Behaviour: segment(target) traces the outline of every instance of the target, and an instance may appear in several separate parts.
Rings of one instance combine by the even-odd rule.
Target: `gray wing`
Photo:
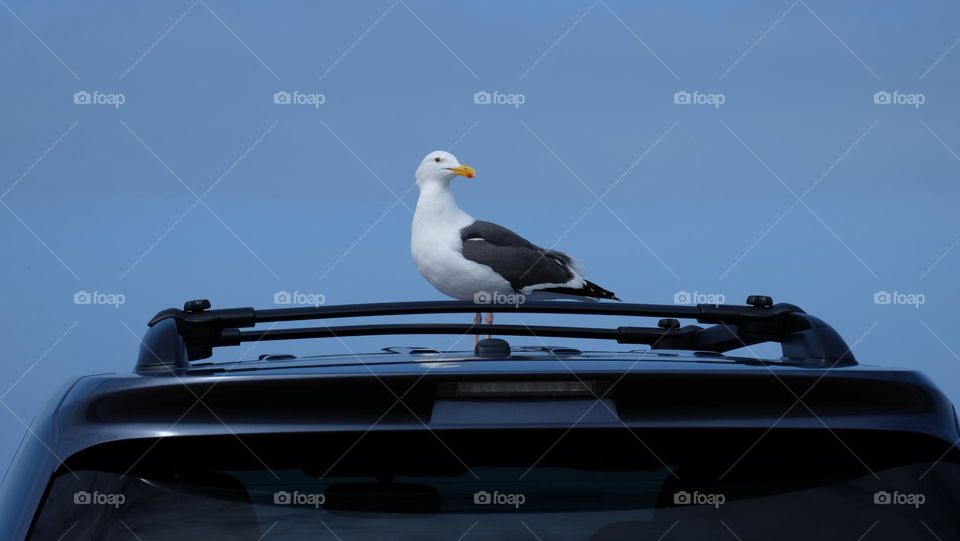
[[[508,229],[493,223],[479,220],[461,230],[462,248],[463,256],[467,259],[491,268],[509,282],[515,290],[520,291],[526,287],[544,284],[564,284],[574,278],[574,264],[572,259],[562,252],[540,248]]]

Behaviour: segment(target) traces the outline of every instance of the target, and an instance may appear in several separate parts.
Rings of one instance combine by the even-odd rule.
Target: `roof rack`
[[[667,305],[620,303],[585,303],[565,301],[528,302],[516,305],[482,304],[466,301],[432,301],[381,303],[271,309],[237,308],[211,309],[211,302],[205,299],[187,301],[182,309],[166,309],[152,318],[141,345],[136,370],[141,373],[171,372],[186,370],[192,361],[211,357],[214,348],[261,341],[379,335],[444,334],[556,337],[613,340],[622,344],[646,344],[652,348],[723,352],[766,342],[780,343],[784,361],[806,366],[845,366],[857,364],[849,347],[832,327],[794,305],[785,303],[774,304],[771,297],[752,295],[747,298],[747,305]],[[608,328],[491,324],[483,325],[438,323],[374,324],[245,330],[258,324],[340,318],[479,312],[577,314],[663,318],[656,327],[623,326]],[[712,326],[681,325],[677,318],[694,320]]]

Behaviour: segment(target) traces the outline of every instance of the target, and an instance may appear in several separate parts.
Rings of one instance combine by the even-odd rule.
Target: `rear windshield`
[[[29,537],[34,540],[129,539],[181,541],[223,539],[248,540],[543,540],[771,539],[790,540],[960,539],[960,471],[956,457],[943,442],[912,435],[871,432],[791,431],[645,431],[576,429],[568,431],[436,431],[165,438],[104,444],[73,456],[52,480]]]

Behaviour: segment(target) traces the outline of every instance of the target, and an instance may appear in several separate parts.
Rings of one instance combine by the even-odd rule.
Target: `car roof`
[[[461,352],[442,354],[380,353],[370,355],[313,357],[297,359],[202,364],[175,376],[113,373],[85,376],[72,387],[56,413],[60,456],[67,456],[86,447],[109,441],[150,437],[284,432],[451,429],[477,428],[468,420],[436,422],[431,413],[438,404],[451,400],[464,405],[476,402],[447,397],[443,387],[468,382],[565,382],[601,385],[610,395],[597,391],[580,399],[605,401],[622,416],[613,427],[768,428],[842,429],[897,430],[921,433],[951,442],[959,436],[952,404],[926,376],[914,370],[861,365],[833,368],[707,355],[637,352],[587,352],[561,356],[541,351],[530,351],[506,358],[481,358]],[[484,428],[542,428],[556,424],[550,419],[522,424],[505,418]],[[417,415],[380,418],[401,399]],[[798,408],[788,417],[784,412],[801,401],[813,409]],[[624,412],[643,410],[641,415],[624,417]],[[563,395],[543,399],[564,400]]]
[[[211,310],[209,301],[189,301],[183,310],[165,310],[152,319],[133,374],[101,374],[83,378],[66,394],[55,415],[60,457],[109,440],[150,437],[306,431],[461,429],[478,427],[470,409],[484,406],[455,390],[491,382],[494,389],[561,388],[558,395],[495,394],[506,400],[562,400],[576,398],[606,403],[621,415],[612,426],[651,427],[771,428],[848,429],[915,431],[952,442],[959,434],[952,405],[928,378],[914,370],[860,365],[835,330],[795,306],[753,296],[747,306],[680,306],[544,302],[515,307],[483,306],[459,302],[398,303],[263,310],[248,308]],[[491,328],[444,324],[414,324],[397,327],[369,325],[240,331],[260,323],[361,316],[470,312],[477,310],[640,316],[674,315],[715,324],[711,327],[682,326],[674,319],[661,320],[657,327],[598,328],[501,326],[500,331],[543,336],[613,339],[622,343],[645,344],[650,348],[610,351],[564,347],[511,345],[504,339],[481,339],[474,351],[440,351],[425,347],[390,347],[373,353],[302,356],[270,354],[247,360],[211,361],[213,348],[251,342],[349,335],[411,334],[485,334]],[[562,425],[562,408],[547,408],[540,419],[495,418],[482,426],[490,428],[526,429]],[[784,350],[781,358],[761,359],[736,354],[763,341],[779,343]],[[441,409],[460,413],[440,419],[432,417],[436,404],[456,403]],[[383,413],[402,401],[412,415]],[[799,402],[816,408],[794,409]]]
[[[426,347],[389,347],[377,352],[297,356],[281,353],[259,355],[257,359],[192,362],[183,375],[221,375],[245,373],[265,374],[329,374],[344,371],[354,372],[356,367],[361,367],[363,371],[375,373],[410,370],[409,365],[418,365],[432,369],[443,366],[444,370],[494,373],[519,368],[542,368],[546,370],[565,370],[572,367],[597,369],[602,368],[615,371],[634,370],[754,370],[810,370],[824,367],[780,359],[730,355],[709,351],[663,350],[638,349],[617,351],[609,350],[581,350],[565,346],[512,346],[508,355],[482,356],[473,351],[441,351]],[[832,370],[891,370],[887,368],[856,364],[837,366]]]

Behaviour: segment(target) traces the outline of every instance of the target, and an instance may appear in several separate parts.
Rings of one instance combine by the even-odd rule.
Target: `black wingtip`
[[[584,290],[587,292],[588,296],[605,299],[620,301],[620,299],[611,291],[605,289],[590,281],[585,281]]]
[[[596,284],[586,280],[584,286],[578,289],[568,288],[555,288],[543,289],[542,291],[599,299],[613,300],[623,302],[614,293],[601,287]]]

